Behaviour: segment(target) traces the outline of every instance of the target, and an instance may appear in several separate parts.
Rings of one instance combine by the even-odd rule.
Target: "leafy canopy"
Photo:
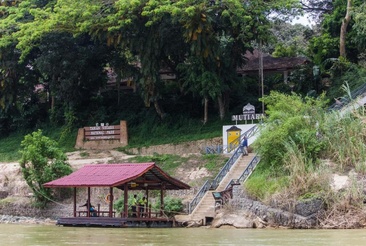
[[[324,99],[324,95],[318,99],[308,97],[304,98],[296,94],[288,95],[273,91],[262,99],[267,106],[266,114],[269,116],[265,119],[263,130],[261,130],[260,135],[254,144],[257,151],[261,158],[262,165],[268,168],[272,168],[281,172],[285,169],[284,166],[287,151],[286,144],[292,142],[305,154],[308,159],[315,161],[322,148],[322,143],[316,139],[317,131],[317,127],[323,116],[323,109],[326,104]]]
[[[52,191],[48,188],[44,188],[43,185],[45,183],[69,174],[72,172],[71,166],[67,162],[67,157],[58,146],[57,142],[43,135],[41,129],[31,134],[26,135],[21,143],[22,150],[21,151],[22,156],[20,162],[21,169],[25,180],[33,192],[34,197],[40,206],[44,206],[53,196]]]

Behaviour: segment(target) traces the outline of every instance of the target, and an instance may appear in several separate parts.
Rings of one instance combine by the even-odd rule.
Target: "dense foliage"
[[[72,128],[100,122],[117,122],[121,119],[131,118],[132,124],[145,115],[167,121],[171,117],[191,118],[201,120],[205,123],[214,118],[226,119],[230,113],[236,113],[243,104],[249,102],[259,108],[260,85],[256,76],[237,77],[237,69],[245,63],[244,54],[248,51],[260,48],[276,57],[305,55],[312,61],[307,68],[291,75],[289,83],[284,83],[282,74],[266,75],[264,81],[264,95],[273,90],[319,95],[324,91],[332,90],[331,97],[338,97],[340,84],[333,80],[341,78],[348,67],[347,62],[363,62],[364,33],[363,28],[365,4],[361,1],[297,1],[267,1],[257,0],[244,3],[238,0],[200,1],[183,0],[175,1],[126,0],[110,1],[68,0],[46,1],[31,0],[15,1],[1,2],[0,11],[0,135],[21,129],[36,129],[45,122],[54,126],[65,125],[64,133],[68,134]],[[340,34],[347,11],[347,2],[352,4],[351,18],[346,29],[346,54],[340,62],[343,69],[337,69],[339,64],[333,63],[339,57]],[[282,20],[294,18],[302,10],[318,19],[317,25],[312,28],[287,23]],[[134,92],[126,92],[118,82],[112,90],[109,85],[121,80],[134,88]],[[336,83],[324,86],[324,78]],[[317,75],[312,68],[313,64],[321,69]],[[165,75],[173,75],[173,79],[166,80]]]
[[[168,196],[164,198],[164,205],[163,214],[166,216],[171,217],[183,211],[184,205],[183,207],[182,199],[180,198],[175,198]],[[152,211],[151,212],[155,213],[160,211],[161,207],[160,203],[160,199],[157,198],[159,197],[153,197],[149,202],[149,207],[151,206]],[[123,212],[124,210],[124,199],[125,198],[121,197],[114,203],[113,207],[119,212]],[[130,195],[128,199],[128,212],[131,217],[132,215],[132,200],[134,195]],[[138,194],[137,197],[137,201],[138,201],[142,198],[142,194]]]
[[[322,142],[315,138],[319,129],[319,124],[322,120],[323,115],[321,113],[324,109],[325,104],[324,100],[308,97],[304,99],[300,96],[295,94],[287,95],[276,92],[272,92],[270,95],[266,96],[262,99],[268,107],[266,113],[268,116],[265,120],[264,129],[261,130],[261,136],[257,139],[256,143],[262,162],[269,168],[276,169],[282,167],[288,157],[286,154],[287,144],[290,143],[301,149],[309,161],[315,163],[318,155],[322,148]]]
[[[247,98],[242,98],[243,102],[237,102],[237,98],[244,94],[251,95],[251,103],[258,106],[257,83],[251,91],[242,86],[245,82],[237,76],[236,69],[245,62],[242,55],[260,39],[264,42],[270,42],[269,28],[271,12],[286,14],[291,13],[298,5],[297,1],[253,1],[245,4],[237,0],[213,1],[200,0],[161,1],[91,1],[87,0],[75,1],[64,0],[52,1],[23,0],[25,1],[5,1],[1,6],[0,22],[1,84],[0,91],[1,95],[0,124],[4,134],[22,127],[31,128],[48,121],[54,125],[81,126],[99,121],[117,121],[126,116],[124,104],[133,108],[134,115],[145,115],[151,106],[160,119],[166,119],[169,115],[181,113],[182,117],[202,119],[205,124],[215,114],[224,119],[229,111],[239,103],[247,102]],[[118,84],[114,90],[107,89],[107,81],[111,82],[111,75],[105,71],[105,67],[116,73],[116,80],[126,81],[135,88],[138,99],[130,97],[124,101],[125,94]],[[163,79],[162,72],[174,75],[175,79],[167,81]]]
[[[354,110],[340,112],[334,111],[328,111],[324,98],[315,99],[307,97],[303,97],[296,94],[288,95],[274,92],[263,99],[267,105],[268,111],[268,116],[265,120],[262,131],[254,144],[255,149],[261,156],[261,161],[254,174],[245,184],[250,194],[267,202],[288,203],[302,199],[319,197],[330,207],[341,201],[346,201],[351,206],[360,206],[364,198],[361,187],[355,182],[354,187],[339,194],[330,189],[331,177],[332,173],[344,173],[352,169],[362,176],[366,171],[366,157],[364,149],[365,142],[364,107]],[[350,89],[344,85],[345,92]]]
[[[168,196],[166,197],[164,197],[164,208],[163,213],[165,216],[172,217],[182,212],[183,212],[183,207],[184,209],[183,203],[181,198],[176,198]],[[160,200],[158,200],[154,205],[153,207],[158,211],[161,206]]]
[[[44,183],[51,181],[69,174],[72,172],[71,166],[67,162],[67,158],[65,154],[58,146],[57,142],[48,138],[48,137],[43,136],[41,129],[37,131],[25,136],[21,144],[22,149],[21,152],[22,156],[20,162],[21,169],[25,180],[30,188],[33,192],[33,195],[38,205],[43,206],[53,198],[52,190],[43,186]]]

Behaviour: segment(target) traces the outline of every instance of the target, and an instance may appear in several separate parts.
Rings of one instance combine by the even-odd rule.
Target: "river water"
[[[146,228],[98,228],[76,227],[67,227],[36,225],[28,225],[0,224],[0,245],[32,245],[36,246],[47,245],[57,246],[58,245],[127,245],[132,246],[137,245],[156,246],[154,245],[164,246],[173,245],[177,246],[190,245],[198,246],[205,245],[273,245],[290,246],[321,245],[340,245],[344,246],[349,245],[355,246],[360,245],[366,245],[366,229],[354,230],[301,230],[279,229],[237,229],[183,228],[164,228],[158,229]]]

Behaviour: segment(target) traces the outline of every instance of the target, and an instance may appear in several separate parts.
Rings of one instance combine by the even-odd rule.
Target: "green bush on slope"
[[[337,172],[341,173],[353,169],[362,174],[366,171],[365,165],[366,161],[364,148],[366,136],[365,128],[362,121],[364,118],[363,113],[364,109],[357,110],[341,114],[337,112],[328,112],[325,106],[326,102],[323,97],[317,99],[309,98],[303,98],[297,94],[285,95],[277,92],[273,92],[263,99],[268,108],[264,126],[259,137],[254,144],[255,149],[261,157],[261,162],[253,175],[247,182],[245,186],[251,195],[267,202],[280,200],[284,202],[295,201],[304,197],[323,197],[329,207],[336,202],[347,198],[342,195],[336,194],[330,188],[332,173]],[[352,201],[358,201],[362,198],[354,195],[360,192],[345,192],[353,195]]]

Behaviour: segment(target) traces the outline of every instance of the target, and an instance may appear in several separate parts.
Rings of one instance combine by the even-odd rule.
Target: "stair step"
[[[240,157],[240,158],[226,175],[219,185],[215,191],[219,192],[224,190],[232,179],[238,179],[252,159],[254,158],[255,154],[250,152],[249,155]],[[190,216],[191,220],[200,220],[206,217],[213,217],[215,214],[215,200],[212,194],[212,191],[208,191],[197,206],[196,208]]]

